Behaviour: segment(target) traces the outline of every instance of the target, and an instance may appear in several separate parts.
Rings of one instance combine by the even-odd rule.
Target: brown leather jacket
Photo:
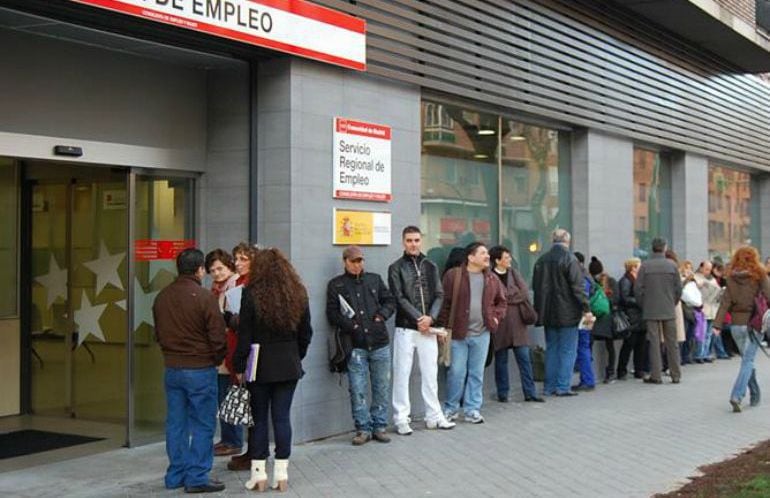
[[[452,329],[452,340],[464,340],[468,331],[470,308],[470,281],[466,264],[464,264],[458,268],[447,271],[443,278],[444,298],[439,316],[438,323],[444,326],[448,326],[450,309],[452,305],[454,282],[455,275],[459,274],[461,279],[456,302],[454,306],[454,319]],[[482,314],[485,327],[492,333],[496,331],[506,314],[507,306],[505,292],[501,280],[486,269],[484,273],[484,286],[482,298]]]
[[[740,272],[735,272],[726,278],[726,289],[722,295],[718,312],[713,322],[712,327],[718,329],[722,328],[726,312],[730,312],[733,325],[747,325],[754,308],[754,299],[760,287],[766,297],[770,298],[770,281],[767,277],[763,277],[761,281],[758,282],[752,279],[748,273]]]
[[[156,337],[163,353],[166,367],[175,368],[195,368],[214,367],[222,363],[226,353],[225,323],[219,308],[217,300],[210,291],[202,287],[200,282],[194,275],[181,275],[157,295],[153,307]]]

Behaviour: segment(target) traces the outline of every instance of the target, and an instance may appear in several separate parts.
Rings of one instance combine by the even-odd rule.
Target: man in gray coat
[[[646,323],[648,339],[650,343],[649,351],[651,368],[651,376],[643,382],[653,384],[661,384],[661,357],[660,346],[662,334],[666,349],[669,369],[673,383],[679,383],[681,378],[676,330],[676,306],[680,299],[682,291],[682,284],[676,265],[664,256],[667,246],[666,239],[656,237],[652,242],[652,254],[649,260],[643,262],[639,270],[634,289],[635,294],[642,310],[642,318]]]

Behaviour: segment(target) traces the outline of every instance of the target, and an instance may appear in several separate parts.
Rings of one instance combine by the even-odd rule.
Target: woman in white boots
[[[255,426],[250,433],[249,445],[251,464],[251,475],[245,485],[247,489],[263,491],[267,488],[266,461],[269,455],[268,412],[273,424],[275,447],[275,458],[272,487],[284,491],[288,488],[288,464],[291,451],[292,432],[290,418],[291,403],[297,383],[304,373],[301,366],[312,336],[307,292],[294,268],[278,249],[271,248],[258,251],[252,262],[248,289],[243,292],[238,335],[238,344],[234,357],[234,368],[242,382],[252,344],[260,344],[255,382],[247,382]]]

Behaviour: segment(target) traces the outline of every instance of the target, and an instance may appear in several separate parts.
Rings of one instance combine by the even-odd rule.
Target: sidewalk
[[[394,434],[391,444],[370,443],[362,447],[352,447],[349,435],[294,447],[290,468],[290,490],[282,496],[395,496],[404,497],[454,495],[489,496],[545,496],[642,497],[675,488],[702,464],[717,462],[761,440],[770,439],[770,400],[741,414],[732,414],[727,399],[740,359],[711,364],[684,366],[682,384],[646,385],[637,380],[620,381],[572,398],[549,398],[545,404],[514,402],[503,404],[488,399],[483,410],[487,423],[479,425],[459,424],[453,431],[427,431],[417,422],[413,436],[403,437]],[[132,449],[124,449],[70,461],[0,474],[0,496],[175,496],[181,493],[164,490],[162,478],[166,463],[163,443]],[[213,475],[227,483],[226,495],[251,495],[242,487],[249,473],[225,471],[225,459],[216,459]],[[759,383],[770,394],[770,363],[762,356],[757,358]]]

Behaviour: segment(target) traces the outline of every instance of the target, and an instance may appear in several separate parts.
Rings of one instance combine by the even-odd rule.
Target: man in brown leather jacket
[[[159,293],[153,306],[156,336],[164,356],[165,366],[165,387],[167,402],[166,435],[166,448],[170,463],[165,476],[165,485],[169,490],[184,486],[186,492],[218,492],[225,488],[224,484],[208,478],[213,462],[213,440],[216,424],[217,398],[217,377],[216,366],[222,362],[226,353],[225,324],[216,299],[211,292],[201,286],[201,281],[205,273],[203,253],[196,249],[184,249],[176,259],[178,278]]]

